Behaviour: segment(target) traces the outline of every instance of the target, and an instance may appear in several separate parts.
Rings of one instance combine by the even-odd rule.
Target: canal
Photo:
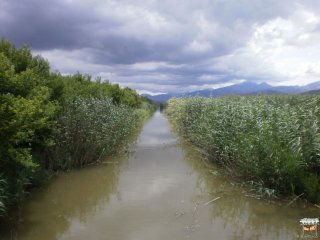
[[[6,232],[2,234],[1,239],[44,240],[76,240],[101,239],[120,240],[195,239],[199,240],[214,239],[296,239],[300,232],[299,219],[305,217],[316,217],[319,213],[319,209],[303,203],[294,203],[289,206],[283,201],[270,201],[251,197],[247,189],[233,183],[232,179],[219,169],[206,163],[196,149],[186,143],[181,143],[171,131],[167,119],[158,111],[145,125],[130,153],[107,159],[103,163],[65,173],[60,174],[40,189],[33,191],[28,197],[23,205],[18,222]]]

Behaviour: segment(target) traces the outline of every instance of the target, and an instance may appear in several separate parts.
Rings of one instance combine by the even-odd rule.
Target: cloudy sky
[[[221,87],[244,81],[265,82],[275,85],[302,85],[320,80],[320,0],[115,0],[0,0],[0,36],[13,41],[18,47],[25,43],[30,45],[34,52],[48,59],[53,69],[58,70],[64,74],[70,74],[78,71],[107,79],[115,83],[134,88],[141,92],[178,92]]]

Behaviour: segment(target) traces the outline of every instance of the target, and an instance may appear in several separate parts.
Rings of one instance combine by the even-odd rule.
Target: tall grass
[[[93,98],[83,98],[79,97],[72,100],[66,101],[61,107],[56,120],[56,130],[53,139],[53,143],[48,143],[48,147],[45,154],[45,158],[37,156],[36,151],[32,156],[36,163],[32,167],[19,169],[14,165],[2,175],[0,174],[0,219],[8,216],[8,210],[24,199],[29,187],[37,186],[47,179],[49,174],[57,170],[68,170],[72,168],[79,167],[102,160],[102,161],[107,157],[125,150],[146,119],[153,113],[155,106],[150,104],[143,105],[139,108],[134,108],[121,104],[115,104],[112,98],[107,97]]]
[[[102,159],[106,156],[113,154],[118,151],[124,143],[135,130],[142,122],[145,110],[131,108],[124,105],[115,105],[111,98],[106,97],[104,98],[78,98],[75,100],[65,103],[58,119],[58,124],[60,131],[57,136],[55,142],[57,143],[54,149],[47,167],[50,169],[65,169],[82,166]]]
[[[283,194],[299,194],[304,193],[308,200],[320,202],[320,122],[320,96],[250,96],[246,97],[234,96],[233,97],[211,98],[207,99],[199,98],[173,99],[169,101],[166,112],[178,131],[192,142],[206,151],[212,159],[245,179],[253,181],[259,185]]]

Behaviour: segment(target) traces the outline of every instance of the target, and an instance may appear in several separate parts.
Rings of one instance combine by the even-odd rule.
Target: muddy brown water
[[[52,240],[57,239],[66,240],[81,239],[104,240],[149,240],[166,239],[170,240],[191,239],[296,239],[300,233],[299,219],[303,217],[317,217],[320,213],[318,208],[302,203],[295,203],[286,208],[283,201],[271,202],[248,197],[243,188],[233,184],[227,176],[213,166],[209,168],[201,159],[200,154],[192,146],[178,141],[176,136],[169,130],[168,121],[161,113],[157,112],[145,125],[130,155],[115,157],[107,160],[102,164],[81,169],[61,174],[44,187],[31,193],[28,197],[23,206],[18,224],[2,233],[1,239]],[[216,201],[208,202],[219,197]]]

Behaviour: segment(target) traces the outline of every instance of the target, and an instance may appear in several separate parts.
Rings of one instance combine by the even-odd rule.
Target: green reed
[[[58,124],[60,131],[57,135],[56,140],[57,143],[54,149],[49,168],[54,169],[67,169],[77,166],[81,166],[101,160],[106,156],[119,152],[119,150],[123,144],[130,136],[143,120],[142,115],[142,109],[137,110],[123,105],[115,105],[110,97],[104,98],[90,98],[88,99],[80,98],[66,103],[63,108],[58,119]]]
[[[216,98],[196,98],[170,99],[166,112],[178,131],[189,140],[206,151],[213,160],[245,179],[253,181],[266,189],[274,190],[278,193],[287,194],[299,194],[304,193],[307,198],[312,201],[320,202],[320,132],[319,127],[320,113],[319,109],[320,103],[320,96],[297,96],[235,96]]]

